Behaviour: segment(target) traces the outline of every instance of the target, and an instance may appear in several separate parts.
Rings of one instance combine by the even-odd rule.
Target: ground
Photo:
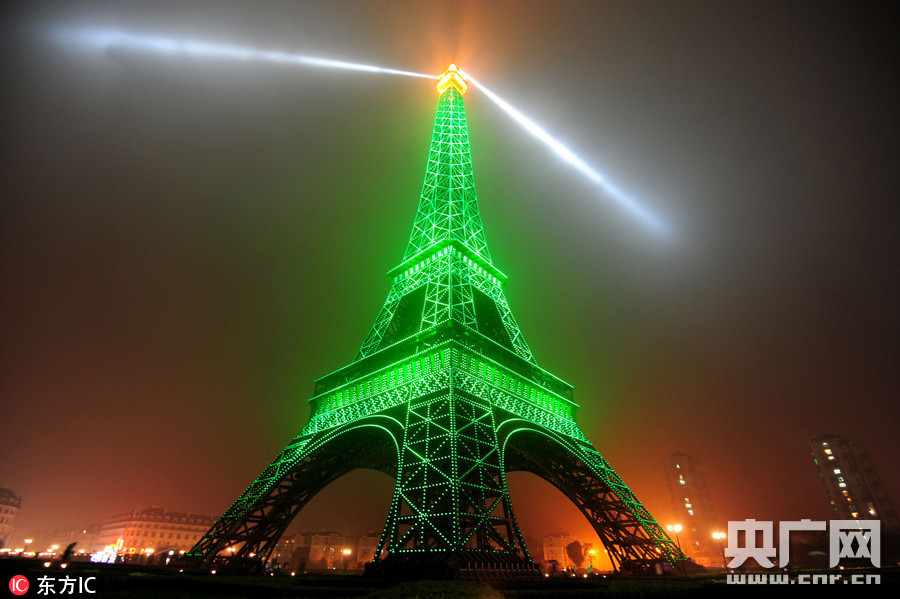
[[[744,596],[769,599],[773,593],[797,594],[797,586],[727,584],[723,576],[673,577],[640,579],[607,577],[581,578],[558,577],[516,582],[416,581],[390,583],[358,575],[309,574],[301,576],[229,576],[185,573],[174,570],[140,570],[118,567],[100,567],[90,564],[72,564],[64,571],[55,564],[46,567],[40,561],[0,559],[0,572],[5,583],[16,575],[23,575],[29,579],[30,588],[26,596],[47,596],[41,592],[41,581],[56,587],[55,596],[90,596],[85,592],[78,592],[77,581],[95,577],[88,587],[98,599],[142,599],[293,598],[313,599],[366,597],[372,599],[554,599],[657,597],[664,598],[687,597],[721,597]],[[815,591],[818,596],[841,593],[845,597],[852,588],[854,597],[895,595],[900,582],[900,571],[896,567],[868,570],[881,576],[880,586],[847,586],[843,584],[817,585]],[[65,576],[75,581],[71,592],[66,593],[62,587]],[[799,572],[792,572],[791,577],[795,579]],[[850,570],[841,574],[847,579]]]

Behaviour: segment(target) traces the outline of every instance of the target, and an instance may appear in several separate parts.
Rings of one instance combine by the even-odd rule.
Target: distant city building
[[[543,556],[543,560],[545,567],[550,567],[551,562],[556,562],[557,566],[560,570],[565,570],[569,565],[574,566],[566,550],[566,546],[579,539],[569,534],[562,533],[545,536],[542,542]]]
[[[9,489],[0,486],[0,548],[8,547],[15,529],[15,525],[19,510],[21,506],[21,497]]]
[[[280,541],[273,555],[272,562],[283,568],[296,572],[312,570],[337,570],[362,569],[365,563],[372,560],[381,535],[366,535],[359,537],[346,536],[333,531],[301,533]]]
[[[664,463],[665,476],[670,495],[674,520],[671,524],[680,524],[683,528],[678,534],[678,539],[684,553],[697,564],[708,566],[721,561],[720,549],[712,537],[712,533],[716,531],[716,515],[712,505],[705,477],[701,471],[699,458],[680,452],[675,452],[666,456]],[[674,538],[674,533],[668,533]]]
[[[356,559],[357,567],[364,568],[365,563],[370,562],[374,560],[375,554],[381,539],[381,532],[373,532],[366,535],[359,537],[358,549],[356,555]]]
[[[50,530],[42,529],[28,535],[33,539],[29,549],[39,553],[48,553],[63,552],[70,544],[75,543],[72,549],[73,554],[91,553],[96,544],[97,539],[102,527],[100,523],[84,526],[71,526]],[[53,549],[54,545],[58,549]]]
[[[900,521],[865,449],[859,440],[828,434],[811,439],[809,449],[813,461],[817,468],[831,506],[838,519],[881,519],[882,528],[900,532]]]
[[[113,546],[119,554],[157,553],[167,551],[187,551],[210,529],[216,519],[209,515],[200,515],[182,512],[169,512],[161,507],[150,507],[116,514],[104,523],[92,549],[98,551],[107,546]]]

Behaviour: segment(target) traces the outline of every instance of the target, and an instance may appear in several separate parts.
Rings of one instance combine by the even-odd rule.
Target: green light
[[[477,202],[461,86],[451,74],[439,99],[423,187],[410,239],[401,263],[388,273],[390,287],[386,301],[352,363],[317,380],[308,424],[236,501],[190,554],[212,562],[223,548],[239,546],[232,556],[245,560],[250,555],[268,556],[292,517],[324,485],[352,468],[378,468],[396,477],[395,490],[375,562],[385,549],[390,556],[470,556],[476,563],[505,564],[510,575],[535,571],[517,524],[506,483],[506,472],[512,469],[532,470],[566,493],[591,522],[618,567],[647,569],[661,556],[671,562],[685,557],[576,425],[572,387],[538,366],[516,323],[501,287],[508,278],[491,263]],[[503,555],[499,562],[485,556]]]

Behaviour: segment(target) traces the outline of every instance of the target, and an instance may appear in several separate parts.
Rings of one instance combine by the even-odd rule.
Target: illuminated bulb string
[[[180,39],[156,35],[125,32],[113,29],[91,28],[69,29],[54,30],[53,38],[61,42],[72,42],[99,50],[111,48],[128,48],[172,55],[189,55],[208,58],[271,62],[281,64],[303,65],[432,79],[437,76],[401,70],[287,52],[261,50],[232,44]],[[557,155],[603,189],[606,194],[639,220],[659,234],[669,234],[669,228],[659,217],[625,193],[534,122],[467,73],[461,70],[465,78],[473,84],[522,127],[553,150]]]

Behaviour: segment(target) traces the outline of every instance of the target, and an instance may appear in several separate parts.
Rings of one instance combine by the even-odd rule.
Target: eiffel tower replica
[[[602,541],[617,572],[641,572],[686,558],[576,425],[572,386],[539,367],[515,320],[502,290],[508,278],[492,263],[478,210],[463,97],[468,84],[453,64],[438,79],[439,99],[423,188],[410,240],[401,263],[388,273],[391,285],[386,301],[352,363],[316,381],[309,422],[185,556],[204,566],[261,569],[289,524],[312,497],[337,478],[360,467],[381,470],[397,480],[384,531],[366,572],[387,577],[499,579],[536,576],[539,567],[531,560],[516,520],[506,480],[508,471],[530,471],[555,486],[581,510]]]

